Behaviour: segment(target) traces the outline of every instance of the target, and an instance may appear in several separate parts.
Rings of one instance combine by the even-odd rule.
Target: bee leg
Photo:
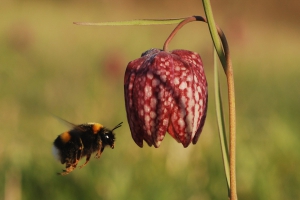
[[[87,154],[89,155],[86,155],[86,162],[78,168],[82,169],[81,168],[83,167],[88,163],[91,156],[91,154]]]
[[[95,158],[99,159],[104,149],[104,147],[102,145],[102,141],[100,140],[99,144],[99,148],[95,156]]]
[[[99,149],[96,154],[95,157],[97,159],[99,159],[101,155],[101,150]]]
[[[66,169],[62,171],[64,172],[58,173],[56,174],[60,175],[66,175],[73,171],[76,167],[77,163],[73,163],[73,164],[69,162],[67,162],[66,165]]]
[[[79,149],[76,154],[76,160],[74,164],[75,166],[76,167],[78,163],[82,156],[82,154],[84,147],[81,139],[80,138],[81,147],[80,145]]]
[[[95,158],[99,159],[101,155],[104,150],[104,147],[100,147],[102,148],[99,148],[98,152],[96,154]]]
[[[72,167],[75,169],[79,161],[80,160],[76,158],[75,162],[72,163],[71,166]]]
[[[72,166],[69,167],[64,170],[62,171],[64,172],[58,173],[56,174],[61,175],[66,175],[73,171],[75,168]]]

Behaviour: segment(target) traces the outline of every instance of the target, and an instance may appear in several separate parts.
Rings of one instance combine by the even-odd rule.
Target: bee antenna
[[[120,127],[121,127],[123,122],[120,123],[113,128],[112,131]]]

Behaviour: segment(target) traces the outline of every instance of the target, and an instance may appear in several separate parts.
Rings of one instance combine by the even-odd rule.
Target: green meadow
[[[145,2],[134,0],[123,2],[114,0],[110,1],[30,1],[2,0],[0,11],[0,199],[8,200],[31,199],[88,199],[121,200],[125,199],[160,200],[170,199],[175,200],[210,200],[227,198],[227,189],[219,141],[214,102],[213,79],[213,47],[206,24],[198,22],[185,25],[169,45],[169,49],[186,49],[198,52],[203,60],[209,86],[209,105],[206,123],[198,143],[185,149],[167,134],[160,148],[149,147],[144,142],[144,148],[139,148],[132,140],[126,117],[123,87],[123,77],[128,62],[140,57],[141,53],[151,48],[162,48],[164,42],[175,26],[174,25],[101,27],[73,25],[79,21],[88,22],[115,21],[146,18],[171,18],[195,15],[204,15],[201,0],[174,2],[169,0]],[[239,199],[247,200],[260,199],[300,199],[300,176],[299,172],[300,160],[300,99],[299,78],[300,74],[299,3],[292,0],[285,6],[269,0],[261,4],[257,3],[249,10],[250,3],[211,1],[216,21],[226,34],[230,46],[235,78],[237,121],[237,187]],[[88,122],[98,122],[110,128],[123,121],[123,126],[116,130],[116,143],[114,149],[106,148],[100,159],[91,158],[88,165],[65,176],[55,175],[65,167],[52,156],[52,145],[55,138],[70,128],[53,116],[55,115],[76,124]],[[223,102],[227,103],[225,76],[221,73]],[[229,113],[224,105],[226,117]]]

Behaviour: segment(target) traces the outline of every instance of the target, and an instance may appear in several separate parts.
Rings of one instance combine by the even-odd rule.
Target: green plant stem
[[[200,16],[191,16],[193,17],[188,17],[179,23],[171,33],[165,42],[163,48],[164,51],[168,51],[168,45],[169,43],[180,29],[186,24],[193,21],[202,21],[208,23],[210,31],[216,51],[222,64],[224,70],[227,77],[228,92],[229,104],[229,132],[230,130],[229,139],[229,149],[230,153],[228,162],[228,150],[224,125],[223,114],[222,110],[218,113],[217,111],[218,121],[220,133],[220,137],[222,152],[224,166],[229,193],[230,199],[235,200],[237,199],[236,184],[235,160],[236,138],[236,129],[235,102],[234,83],[232,66],[229,51],[229,47],[225,35],[221,29],[214,24],[214,21],[212,22]],[[207,3],[205,3],[205,10],[210,10],[206,13],[208,18],[213,19],[212,14],[209,3],[204,0],[202,1]],[[216,109],[222,109],[221,102],[221,99],[216,100],[216,105],[221,105]],[[230,172],[228,177],[228,167]],[[229,167],[227,166],[229,161]]]
[[[226,66],[226,59],[223,50],[222,46],[219,39],[217,30],[213,16],[209,0],[202,0],[204,9],[206,15],[207,21],[211,35],[214,45],[218,55],[223,67]]]
[[[163,50],[166,51],[168,51],[168,45],[169,43],[173,38],[179,30],[180,29],[186,24],[193,21],[201,21],[206,22],[206,21],[203,17],[199,16],[191,16],[193,17],[188,17],[186,18],[177,25],[176,27],[171,33],[165,42],[163,46]]]
[[[229,51],[228,45],[225,36],[225,47],[223,38],[223,48],[220,42],[218,35],[219,35],[214,20],[209,0],[202,0],[209,28],[214,45],[227,77],[228,92],[229,104],[229,133],[230,131],[229,138],[229,143],[230,161],[229,159],[230,167],[230,200],[237,200],[236,179],[236,125],[235,102],[234,82],[233,75],[233,71]],[[222,32],[221,34],[225,35]]]

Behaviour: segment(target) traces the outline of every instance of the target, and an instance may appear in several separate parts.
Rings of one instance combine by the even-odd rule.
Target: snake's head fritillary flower
[[[125,74],[124,85],[127,116],[132,136],[137,145],[143,147],[143,139],[150,146],[159,147],[166,133],[167,132],[186,148],[191,142],[195,144],[199,137],[205,121],[207,108],[207,83],[201,59],[197,53],[186,50],[175,50],[170,52],[166,52],[158,49],[150,49],[142,54],[140,58],[129,62]]]

